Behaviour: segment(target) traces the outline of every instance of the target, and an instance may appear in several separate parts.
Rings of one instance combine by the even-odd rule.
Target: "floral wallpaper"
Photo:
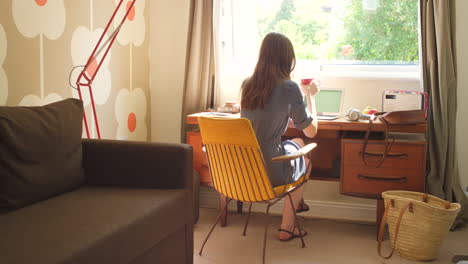
[[[54,0],[1,0],[0,5],[0,105],[19,106],[37,106],[72,97],[79,98],[77,90],[70,85],[75,83],[79,70],[74,68],[85,64],[92,51],[120,0],[79,0],[74,1]],[[148,140],[149,130],[149,73],[148,0],[137,0],[129,14],[113,46],[98,72],[92,86],[102,138],[130,140]],[[91,109],[89,94],[85,86],[82,91],[85,108],[92,137],[96,137],[96,130]],[[123,0],[122,7],[117,14],[116,18],[107,35],[110,36],[130,7],[131,0]],[[95,71],[103,53],[94,58],[91,65],[86,72],[91,76]]]
[[[8,96],[8,82],[5,71],[3,67],[3,63],[4,63],[7,52],[7,41],[5,31],[2,25],[0,23],[0,105],[4,105],[6,104],[6,100]]]

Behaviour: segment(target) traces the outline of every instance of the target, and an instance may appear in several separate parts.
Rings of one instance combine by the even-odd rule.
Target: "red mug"
[[[304,85],[307,85],[311,83],[314,79],[312,78],[308,78],[310,79],[301,79],[301,83]]]

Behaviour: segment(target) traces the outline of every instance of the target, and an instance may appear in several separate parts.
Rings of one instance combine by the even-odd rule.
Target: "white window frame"
[[[321,80],[324,85],[324,89],[331,89],[335,88],[344,89],[350,102],[345,102],[346,107],[350,106],[357,107],[365,107],[365,101],[377,101],[378,95],[374,94],[372,98],[366,98],[364,95],[362,101],[358,95],[353,95],[354,91],[361,89],[365,90],[369,87],[375,87],[379,91],[396,89],[403,90],[422,90],[420,79],[421,79],[420,65],[408,64],[398,64],[394,65],[390,64],[375,65],[369,64],[341,64],[340,60],[333,64],[333,61],[305,60],[298,59],[296,69],[292,75],[292,79],[298,82],[306,73],[310,73],[313,77]],[[230,21],[231,33],[230,37],[233,42],[224,46],[233,50],[225,50],[223,54],[232,54],[230,58],[224,59],[231,62],[239,67],[236,63],[236,45],[233,45],[235,41],[233,32],[235,17],[231,16]],[[252,1],[250,0],[219,0],[229,4],[228,11],[231,12],[233,8],[230,1]],[[225,97],[222,100],[231,99],[241,99],[233,96],[236,92],[231,92],[231,98]],[[350,61],[342,61],[342,63],[350,63]],[[227,89],[231,89],[238,86],[233,86]],[[260,47],[252,47],[252,49],[257,49]],[[367,93],[371,92],[368,89]]]
[[[341,76],[344,78],[365,78],[388,79],[420,79],[420,65],[408,64],[409,65],[401,64],[384,64],[380,65],[376,64],[351,64],[351,61],[335,61],[336,63],[332,61],[327,61],[322,63],[318,60],[311,60],[306,63],[310,64],[309,70],[321,76],[328,76],[337,78]],[[233,34],[234,23],[234,18],[231,14],[231,34],[230,38],[231,42],[229,46],[233,51],[228,52],[232,54],[231,62],[235,62],[236,47],[233,44],[235,40]],[[230,6],[225,10],[232,13],[234,8],[233,2],[240,0],[218,0]],[[222,5],[223,15],[225,11]],[[370,1],[367,2],[372,2],[376,0]]]

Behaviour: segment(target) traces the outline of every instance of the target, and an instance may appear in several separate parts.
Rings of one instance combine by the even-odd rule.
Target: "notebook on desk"
[[[343,89],[322,89],[316,96],[316,102],[317,120],[332,120],[336,119],[341,116],[341,111],[343,99]]]

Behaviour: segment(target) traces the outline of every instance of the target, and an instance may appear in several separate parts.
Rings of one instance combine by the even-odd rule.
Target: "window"
[[[303,76],[331,73],[336,75],[346,72],[356,72],[361,75],[365,74],[392,73],[410,73],[418,77],[419,66],[418,0],[222,0],[219,32],[221,43],[223,78],[222,83],[226,86],[239,85],[238,77],[247,77],[252,73],[257,57],[260,43],[264,36],[272,31],[283,33],[292,41],[296,52],[297,64],[294,75],[297,80]]]

